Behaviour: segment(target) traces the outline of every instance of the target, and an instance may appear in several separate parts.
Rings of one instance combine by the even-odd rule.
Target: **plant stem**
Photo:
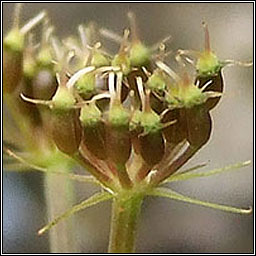
[[[144,196],[141,194],[132,193],[128,191],[126,193],[122,193],[113,199],[112,208],[111,228],[110,233],[108,253],[130,253],[134,252],[135,248],[135,242],[136,230],[138,221]]]
[[[60,175],[51,173],[45,175],[45,194],[47,210],[48,220],[50,222],[60,214],[64,212],[68,209],[72,207],[73,199],[74,193],[73,195],[72,181],[67,177]],[[76,244],[75,235],[76,229],[74,225],[74,221],[73,217],[71,217],[60,223],[55,227],[50,230],[49,238],[50,244],[50,253],[78,253],[79,249]]]

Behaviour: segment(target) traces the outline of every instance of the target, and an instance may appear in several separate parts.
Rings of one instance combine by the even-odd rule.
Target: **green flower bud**
[[[3,44],[4,49],[13,52],[20,53],[23,51],[24,47],[24,34],[22,34],[18,28],[15,28],[11,30],[4,39]]]
[[[80,116],[80,120],[83,126],[95,126],[101,121],[101,117],[102,115],[100,111],[93,102],[92,104],[83,106],[81,110]]]
[[[31,58],[25,58],[23,64],[23,73],[24,77],[29,78],[27,79],[31,79],[35,76],[37,69],[35,61]]]
[[[157,132],[161,129],[161,125],[160,118],[154,111],[149,111],[151,112],[142,112],[141,116],[140,117],[141,126],[144,128],[144,132],[147,133],[152,133]]]
[[[147,87],[153,91],[159,92],[159,91],[161,92],[165,90],[166,88],[166,83],[163,77],[163,76],[162,72],[157,71],[153,73],[149,78],[147,82]]]
[[[75,99],[71,92],[67,88],[63,86],[59,86],[59,87],[56,93],[52,99],[53,105],[54,103],[54,108],[52,108],[56,111],[66,111],[72,109],[72,108],[75,104]]]
[[[104,66],[109,66],[110,64],[110,60],[105,56],[99,52],[95,52],[92,57],[91,64],[91,65],[96,67],[97,68]]]
[[[41,68],[47,68],[52,69],[53,65],[52,60],[53,60],[51,51],[50,47],[45,47],[41,49],[38,54],[37,59],[38,66]]]
[[[222,67],[216,55],[210,51],[211,52],[206,51],[201,54],[201,55],[198,59],[196,64],[196,68],[199,76],[211,76],[218,73]]]
[[[145,45],[140,42],[137,42],[133,44],[130,50],[129,57],[131,64],[134,67],[139,67],[148,65],[150,61],[151,55],[150,51]]]
[[[80,95],[86,99],[88,99],[95,93],[96,87],[96,81],[95,74],[91,73],[89,73],[84,75],[76,82],[75,87]]]
[[[128,111],[126,110],[120,105],[121,106],[113,106],[110,110],[108,116],[108,120],[112,127],[114,127],[118,129],[121,128],[125,127],[124,128],[128,127],[129,123],[129,116],[130,116]]]
[[[170,107],[173,108],[182,108],[182,107],[186,108],[190,108],[196,105],[200,105],[206,102],[207,98],[208,98],[207,95],[202,92],[202,90],[195,85],[190,82],[186,77],[185,79],[181,81],[177,84],[170,88],[168,93],[166,96],[166,100]]]
[[[188,86],[181,94],[180,92],[180,100],[181,100],[184,107],[189,108],[196,105],[199,105],[205,102],[206,98],[206,97],[199,88],[193,85],[190,85],[192,86]]]
[[[205,48],[204,50],[200,55],[197,61],[196,66],[197,71],[199,76],[205,76],[207,77],[212,76],[216,74],[221,70],[222,66],[222,65],[216,55],[211,51],[210,42],[210,37],[208,27],[209,26],[205,23],[203,23],[204,30],[205,34]]]

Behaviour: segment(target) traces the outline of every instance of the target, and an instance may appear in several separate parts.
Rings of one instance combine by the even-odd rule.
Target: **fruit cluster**
[[[54,34],[54,30],[44,11],[20,29],[17,19],[13,27],[3,40],[3,86],[4,94],[15,99],[14,103],[28,125],[32,137],[42,133],[49,147],[56,147],[62,152],[83,162],[95,176],[107,186],[114,180],[118,180],[118,186],[128,188],[137,182],[146,181],[154,185],[158,184],[175,172],[199,150],[210,138],[212,127],[210,112],[219,102],[223,88],[222,68],[226,62],[221,62],[211,50],[207,25],[204,23],[205,35],[205,49],[201,52],[181,50],[171,52],[179,65],[179,72],[175,72],[163,62],[168,54],[164,41],[159,44],[159,48],[154,50],[146,45],[139,39],[133,14],[129,13],[131,28],[125,30],[118,53],[112,55],[105,50],[97,40],[97,30],[91,26],[86,27],[81,24],[78,28],[79,36],[72,36],[60,41]],[[33,39],[32,28],[42,21],[41,41],[36,44]],[[194,66],[194,74],[188,74],[187,65]]]

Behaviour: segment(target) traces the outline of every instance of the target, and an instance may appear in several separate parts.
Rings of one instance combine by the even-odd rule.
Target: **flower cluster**
[[[46,14],[42,12],[20,29],[17,17],[12,28],[4,39],[3,76],[3,88],[7,103],[15,112],[21,132],[26,139],[22,147],[28,152],[25,161],[40,168],[47,167],[50,161],[56,161],[57,154],[62,160],[62,153],[75,160],[87,169],[106,190],[112,194],[146,187],[151,195],[167,196],[166,190],[152,190],[169,179],[178,179],[177,171],[203,146],[208,142],[212,131],[212,122],[210,112],[218,103],[222,95],[224,83],[221,69],[226,65],[234,63],[229,61],[220,61],[210,47],[209,33],[207,25],[203,23],[205,34],[205,47],[203,51],[180,50],[170,52],[178,64],[178,73],[165,63],[165,58],[169,53],[166,49],[166,40],[161,41],[157,48],[145,45],[139,38],[133,14],[129,12],[130,29],[124,29],[123,37],[115,36],[108,30],[98,30],[94,27],[79,25],[78,36],[71,36],[60,41],[54,34],[54,30]],[[115,54],[108,53],[98,40],[100,35],[113,38],[120,43],[119,51]],[[32,28],[42,22],[41,42],[34,42]],[[219,209],[248,213],[248,211],[224,206]],[[173,193],[171,198],[186,201],[186,197]],[[186,65],[192,65],[194,71],[189,73]],[[186,179],[187,173],[182,173],[179,179]],[[35,150],[41,157],[33,158]],[[9,155],[15,154],[7,148]],[[207,203],[211,208],[214,204]]]

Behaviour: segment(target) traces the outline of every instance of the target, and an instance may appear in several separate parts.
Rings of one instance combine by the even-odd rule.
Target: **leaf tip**
[[[250,205],[248,209],[242,209],[241,213],[244,214],[248,214],[248,215],[252,213],[253,211],[252,205],[251,207]]]
[[[37,233],[38,236],[40,236],[44,234],[46,230],[46,228],[44,227],[40,229]]]

